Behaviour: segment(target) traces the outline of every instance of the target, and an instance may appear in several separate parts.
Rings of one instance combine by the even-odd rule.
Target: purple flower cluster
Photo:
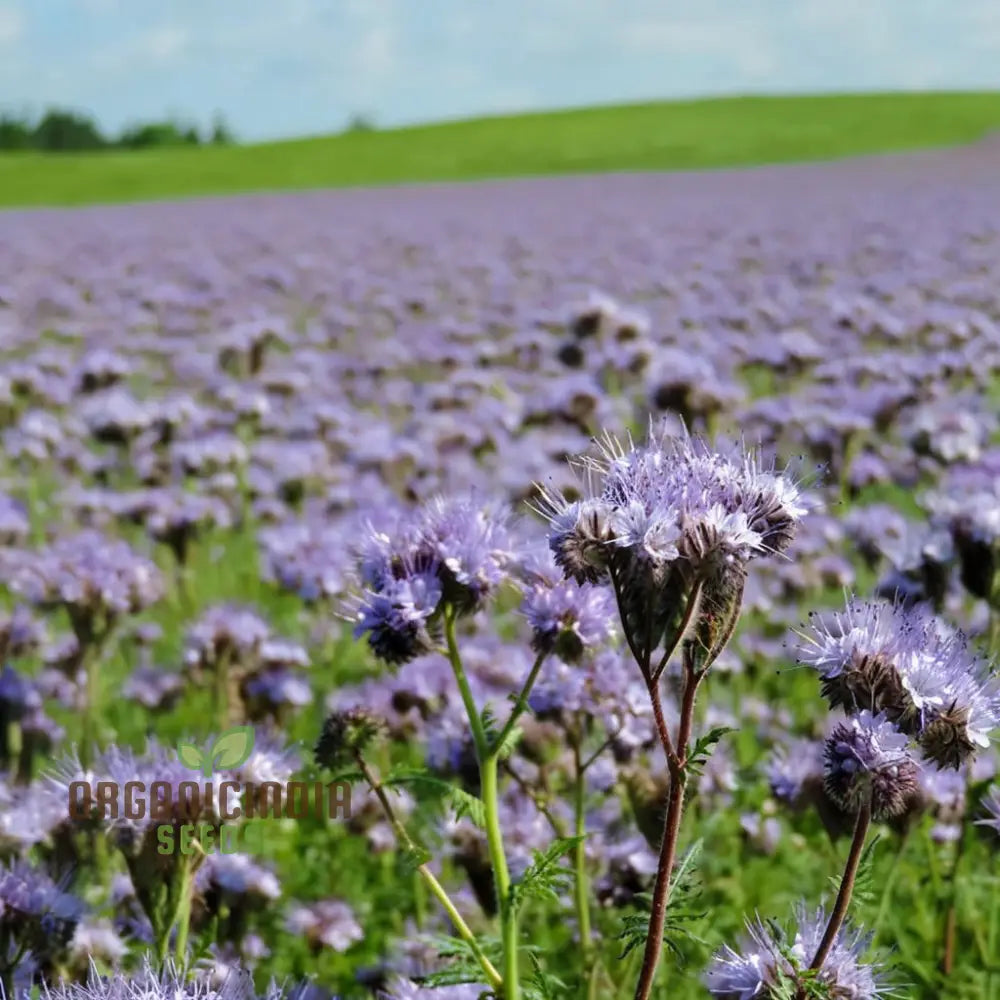
[[[811,912],[801,905],[795,915],[796,922],[793,934],[788,936],[777,926],[758,919],[747,924],[748,938],[736,949],[727,946],[715,955],[705,977],[706,986],[712,996],[725,1000],[772,1000],[793,994],[802,974],[808,967],[819,945],[827,923],[826,914],[821,910]],[[824,996],[874,1000],[888,994],[874,967],[861,961],[871,942],[871,937],[843,927],[838,934],[828,958],[816,977]]]
[[[941,767],[956,767],[990,743],[990,735],[1000,721],[1000,682],[972,653],[963,634],[949,629],[922,606],[907,608],[897,603],[851,601],[843,611],[811,619],[798,650],[799,661],[815,669],[820,675],[824,695],[834,707],[883,713],[893,724],[917,739],[925,755]]]
[[[356,616],[355,637],[366,636],[374,655],[390,665],[400,665],[434,648],[434,631],[446,607],[456,614],[471,614],[483,607],[486,601],[509,576],[514,557],[505,512],[465,497],[433,500],[414,516],[402,515],[387,532],[372,526],[359,549],[358,572],[364,591]]]
[[[680,634],[693,622],[710,664],[728,641],[741,605],[747,563],[758,556],[784,553],[805,510],[796,485],[784,475],[764,469],[757,455],[742,453],[727,457],[688,435],[663,436],[643,446],[623,446],[610,437],[604,442],[601,456],[584,464],[588,478],[598,480],[600,488],[593,498],[569,501],[560,495],[544,493],[542,508],[550,522],[549,544],[566,577],[581,583],[612,582],[626,636],[640,666],[646,668],[657,647],[673,648]],[[698,610],[691,616],[688,601],[693,601]]]

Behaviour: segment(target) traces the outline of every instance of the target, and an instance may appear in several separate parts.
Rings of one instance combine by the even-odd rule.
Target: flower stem
[[[179,968],[184,968],[190,922],[192,899],[193,878],[196,865],[193,858],[187,858],[183,860],[175,922],[177,929],[175,947],[176,962]]]
[[[945,977],[952,973],[954,965],[956,942],[957,920],[957,907],[959,887],[959,871],[965,851],[967,838],[967,831],[963,828],[954,859],[947,877],[948,908],[946,912],[943,939],[943,951],[940,969]]]
[[[501,936],[503,951],[503,974],[501,986],[504,1000],[519,1000],[519,986],[516,915],[510,901],[510,877],[504,850],[499,818],[498,752],[499,745],[491,747],[471,690],[458,648],[456,634],[456,614],[453,607],[445,607],[444,619],[447,654],[468,716],[476,751],[480,776],[480,793],[483,802],[487,847],[494,878],[501,924]],[[541,664],[539,659],[531,673],[536,677]],[[526,683],[524,691],[530,691],[530,686]]]
[[[820,970],[828,957],[847,915],[856,878],[872,816],[871,801],[869,796],[863,803],[857,817],[853,838],[836,900],[823,937],[809,968],[813,970]]]
[[[85,770],[92,762],[96,739],[96,723],[99,706],[100,687],[98,667],[99,663],[99,650],[92,647],[87,649],[84,654],[85,688],[85,698],[83,710],[80,758],[82,766]]]
[[[445,890],[425,862],[419,865],[416,870],[448,915],[461,939],[466,943],[484,971],[491,987],[498,988],[504,983],[499,973],[482,950],[475,936],[464,920]],[[381,782],[372,771],[361,754],[357,752],[355,759],[360,771],[377,798],[399,842],[404,849],[413,854],[417,852],[416,846],[396,814]]]
[[[224,731],[228,728],[230,719],[229,692],[229,674],[230,656],[229,652],[223,652],[216,664],[214,674],[214,704],[217,726],[220,732]]]
[[[456,630],[456,618],[454,609],[447,607],[444,616],[447,653],[471,727],[477,758],[481,763],[488,754],[489,748],[485,730],[471,691],[457,645]]]
[[[899,845],[888,873],[885,880],[878,912],[876,917],[871,926],[871,932],[877,937],[888,911],[899,872],[901,868],[901,862],[910,838],[908,829],[901,835]]]
[[[494,752],[501,748],[514,729],[519,718],[528,707],[528,699],[546,657],[546,653],[539,653],[536,658],[529,674],[523,685],[521,690],[516,699],[509,717],[492,750]]]
[[[687,748],[693,725],[695,698],[702,675],[696,671],[691,646],[684,645],[684,669],[685,681],[676,747],[671,741],[663,716],[658,677],[647,684],[661,741],[668,760],[670,775],[670,788],[651,907],[649,926],[641,970],[635,993],[635,1000],[648,1000],[652,990],[662,949],[664,928],[683,810],[684,791],[686,782]]]
[[[484,806],[487,846],[495,881],[501,925],[504,967],[504,1000],[516,1000],[519,995],[516,915],[510,904],[510,878],[505,855],[499,821],[498,760],[494,753],[480,762],[481,793]]]
[[[573,747],[575,764],[574,787],[574,834],[578,839],[573,852],[575,878],[574,883],[574,899],[581,943],[583,951],[584,969],[589,969],[592,953],[592,942],[589,901],[589,884],[586,863],[585,837],[586,833],[586,819],[585,808],[586,786],[585,772],[582,765],[579,741],[574,739]]]

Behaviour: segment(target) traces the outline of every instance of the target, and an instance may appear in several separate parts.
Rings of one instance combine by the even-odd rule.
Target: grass
[[[0,206],[46,206],[131,201],[259,191],[478,179],[496,177],[596,172],[695,169],[846,157],[858,154],[963,144],[1000,127],[1000,92],[962,93],[928,93],[732,98],[605,107],[501,117],[237,147],[80,154],[0,153]]]

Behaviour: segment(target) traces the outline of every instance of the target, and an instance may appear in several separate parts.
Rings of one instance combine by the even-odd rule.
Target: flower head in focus
[[[623,444],[608,436],[603,440],[599,457],[582,461],[593,497],[571,501],[540,488],[540,510],[550,523],[549,545],[565,576],[581,583],[611,581],[629,646],[644,673],[655,673],[651,660],[656,649],[672,650],[683,634],[696,640],[704,666],[710,664],[726,645],[740,611],[747,565],[752,559],[785,552],[805,511],[796,485],[787,477],[764,469],[758,456],[751,452],[718,453],[686,433],[676,437],[652,437],[646,445]]]
[[[720,1000],[776,1000],[795,995],[823,937],[828,917],[822,910],[811,912],[802,903],[796,908],[794,932],[790,935],[774,922],[757,919],[747,924],[747,935],[737,950],[727,945],[716,953],[705,976],[705,982],[710,994]],[[862,962],[862,957],[870,945],[872,936],[850,929],[846,924],[839,931],[829,954],[814,981],[822,992],[817,994],[837,1000],[876,1000],[889,994],[876,966]]]

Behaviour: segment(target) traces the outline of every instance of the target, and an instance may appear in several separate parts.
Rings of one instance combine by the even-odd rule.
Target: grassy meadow
[[[1000,127],[1000,93],[910,93],[835,96],[730,98],[603,107],[498,117],[244,146],[85,154],[0,154],[0,206],[37,206],[121,202],[246,192],[613,171],[690,170],[821,159],[969,143]]]

